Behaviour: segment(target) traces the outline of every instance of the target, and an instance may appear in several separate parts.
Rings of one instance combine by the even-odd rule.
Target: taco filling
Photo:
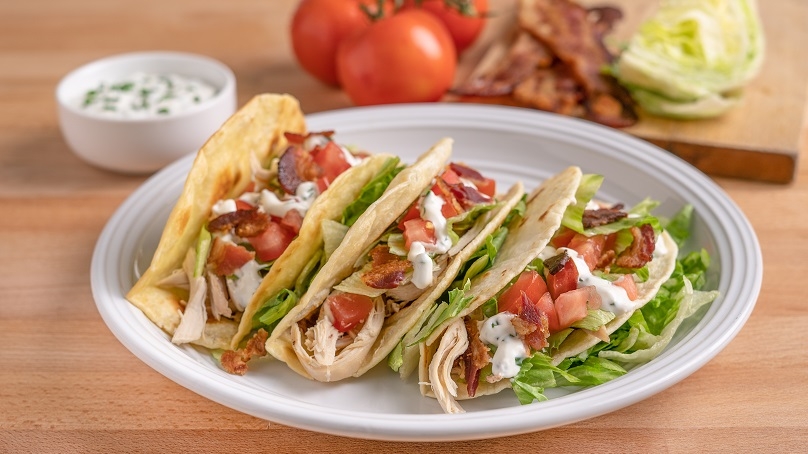
[[[179,344],[197,341],[203,334],[208,315],[217,321],[223,318],[239,319],[273,263],[282,255],[299,233],[306,214],[314,202],[340,174],[361,162],[362,158],[331,140],[332,132],[306,134],[284,133],[289,145],[282,154],[272,160],[269,168],[263,168],[257,159],[253,159],[251,179],[244,192],[233,197],[215,201],[208,220],[202,228],[195,247],[190,249],[182,267],[157,284],[165,288],[181,290],[187,289],[188,295],[181,320],[172,337],[172,342]]]
[[[337,380],[353,374],[366,356],[381,332],[386,320],[391,320],[429,292],[455,256],[476,238],[485,224],[483,216],[497,206],[495,182],[463,164],[451,163],[431,183],[428,189],[410,205],[406,212],[375,242],[367,247],[367,253],[356,263],[352,274],[333,287],[320,308],[292,326],[291,339],[295,353],[309,374],[318,380],[329,381]]]

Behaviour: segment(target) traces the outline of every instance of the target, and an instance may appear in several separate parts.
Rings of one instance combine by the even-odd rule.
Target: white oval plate
[[[686,251],[704,247],[712,257],[707,287],[722,294],[709,308],[683,324],[672,343],[659,357],[604,385],[578,390],[551,390],[549,401],[521,406],[511,391],[464,402],[465,414],[444,415],[436,401],[421,397],[415,379],[403,382],[383,364],[361,378],[328,384],[303,380],[278,361],[256,361],[244,377],[225,374],[205,351],[189,346],[178,347],[123,297],[134,282],[136,271],[147,267],[170,211],[181,190],[194,156],[185,157],[151,177],[122,204],[104,228],[95,248],[91,271],[92,290],[99,312],[114,335],[139,358],[170,379],[203,396],[244,413],[291,426],[338,435],[385,440],[436,441],[486,438],[541,430],[601,415],[640,401],[684,379],[719,353],[735,337],[754,307],[762,281],[762,260],[758,240],[744,215],[714,182],[677,157],[624,133],[584,121],[517,108],[460,104],[434,104],[354,108],[308,116],[309,130],[335,130],[340,143],[357,145],[370,151],[398,153],[408,163],[443,136],[455,138],[453,159],[466,162],[497,180],[501,189],[520,179],[529,191],[548,176],[574,164],[586,172],[606,175],[599,197],[632,205],[648,196],[662,202],[656,213],[669,216],[689,202],[697,215]]]

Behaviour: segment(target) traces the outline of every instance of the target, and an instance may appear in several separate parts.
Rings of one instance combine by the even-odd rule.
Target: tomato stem
[[[384,5],[387,0],[376,0],[375,11],[365,4],[360,4],[360,7],[370,20],[374,22],[379,20],[384,17]],[[395,0],[396,6],[402,0]]]

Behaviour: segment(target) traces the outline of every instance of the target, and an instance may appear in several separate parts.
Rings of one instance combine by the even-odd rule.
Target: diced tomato
[[[576,234],[570,241],[567,247],[576,251],[586,263],[590,270],[595,270],[603,252],[606,241],[606,235],[595,235],[590,237],[580,234]]]
[[[254,253],[239,245],[229,242],[214,238],[208,258],[208,263],[212,272],[221,276],[227,276],[231,275],[245,264],[254,258]]]
[[[236,209],[239,210],[251,210],[255,207],[254,206],[244,200],[236,199],[235,204],[236,202]]]
[[[404,223],[410,220],[420,218],[421,215],[417,199],[410,207],[401,219],[398,224],[398,229],[402,231],[404,230]]]
[[[474,187],[460,184],[451,186],[450,190],[455,199],[459,202],[462,207],[469,209],[474,206],[483,203],[487,203],[491,202],[491,198],[488,196],[483,194]]]
[[[577,233],[573,230],[562,226],[556,233],[550,241],[550,245],[557,249],[563,247],[567,247],[570,241]]]
[[[316,183],[319,193],[323,193],[330,185],[331,183],[328,178],[324,177],[320,177],[316,179]]]
[[[409,250],[413,242],[420,242],[430,244],[436,244],[436,238],[434,226],[431,222],[418,218],[416,219],[412,219],[404,223],[403,236],[404,236],[406,248]]]
[[[442,198],[445,202],[441,209],[442,214],[446,219],[456,216],[464,211],[462,207],[452,193],[450,186],[441,179],[437,179],[431,190],[436,195]]]
[[[521,294],[523,293],[534,303],[538,301],[547,290],[547,286],[541,276],[535,271],[528,270],[523,272],[514,283],[500,295],[497,301],[498,312],[508,312],[518,315],[521,311],[522,303]]]
[[[324,147],[316,147],[311,153],[313,160],[322,170],[322,176],[326,178],[329,183],[334,181],[340,174],[351,167],[346,158],[341,148],[334,142],[329,141]]]
[[[476,170],[458,163],[451,163],[450,168],[460,177],[472,182],[476,187],[479,192],[489,197],[494,197],[496,190],[496,184],[494,180],[485,177]]]
[[[277,259],[286,249],[295,237],[295,233],[278,223],[274,222],[270,222],[267,228],[261,234],[247,239],[254,248],[258,259],[265,262]]]
[[[548,318],[548,323],[549,331],[551,334],[561,330],[559,323],[557,311],[555,305],[549,292],[545,292],[536,302],[536,305],[542,313],[546,314]]]
[[[633,276],[629,275],[624,275],[612,283],[622,288],[626,291],[629,300],[635,300],[638,296],[638,290],[635,282]]]
[[[547,273],[547,287],[554,301],[556,301],[559,295],[577,288],[577,282],[579,274],[572,258],[568,258],[561,269],[557,272],[555,274]]]
[[[590,302],[592,298],[592,291],[589,286],[562,293],[555,301],[555,307],[558,317],[559,328],[564,329],[569,327],[574,323],[581,320],[587,316]],[[591,302],[592,305],[600,305],[600,302]],[[597,295],[596,290],[593,294]]]
[[[450,185],[461,184],[461,180],[457,173],[450,169],[446,169],[441,175],[441,179],[445,182]]]
[[[326,302],[334,319],[333,325],[339,332],[347,332],[360,323],[365,321],[373,307],[373,300],[367,296],[348,293],[339,293],[341,294],[332,295],[327,298]]]
[[[255,190],[256,185],[255,181],[252,181],[248,183],[243,192],[245,193],[250,192],[254,192]]]
[[[475,183],[479,192],[491,198],[495,197],[496,191],[496,184],[495,180],[488,178]]]
[[[295,209],[290,209],[284,216],[280,221],[280,224],[285,227],[291,231],[296,235],[299,234],[301,226],[303,221],[303,217],[299,211]]]

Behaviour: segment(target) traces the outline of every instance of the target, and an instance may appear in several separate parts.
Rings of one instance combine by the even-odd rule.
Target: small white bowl
[[[174,52],[136,52],[107,57],[87,64],[67,74],[56,87],[56,95],[61,131],[68,145],[80,158],[93,165],[110,170],[125,173],[151,173],[183,156],[197,151],[214,132],[235,112],[237,105],[235,76],[227,66],[214,59],[194,54]],[[122,80],[138,72],[179,75],[199,79],[215,87],[217,93],[211,98],[175,114],[143,118],[126,118],[110,117],[82,110],[80,103],[87,91],[97,87],[100,81]]]

